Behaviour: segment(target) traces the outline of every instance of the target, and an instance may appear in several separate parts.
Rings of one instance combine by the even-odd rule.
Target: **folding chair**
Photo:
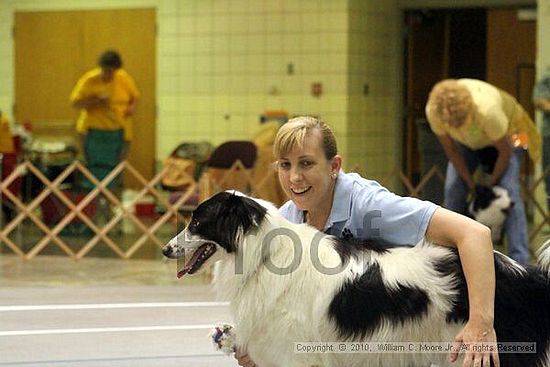
[[[222,144],[213,151],[211,156],[207,163],[206,171],[217,190],[221,191],[229,189],[234,189],[246,193],[250,193],[250,181],[252,168],[254,167],[257,157],[257,147],[252,141],[229,141]],[[241,162],[242,166],[234,166],[237,161]]]
[[[167,174],[161,179],[161,188],[170,192],[168,200],[170,204],[174,204],[179,200],[181,196],[187,194],[187,189],[193,181],[198,181],[203,170],[210,156],[212,149],[212,145],[208,142],[186,142],[178,145],[172,152],[168,158],[166,158],[163,164],[168,170]],[[199,202],[199,194],[198,189],[179,209],[185,214],[189,214],[195,209]]]

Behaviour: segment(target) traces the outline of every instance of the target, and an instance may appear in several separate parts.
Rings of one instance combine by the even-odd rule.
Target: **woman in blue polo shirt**
[[[395,195],[374,181],[367,180],[354,173],[342,172],[342,158],[338,155],[336,140],[333,133],[325,123],[313,117],[304,116],[292,119],[280,128],[275,140],[274,148],[280,184],[290,199],[279,210],[288,220],[298,223],[305,222],[326,233],[340,237],[353,237],[365,239],[377,238],[390,243],[404,245],[414,245],[425,237],[436,244],[457,248],[460,257],[469,291],[469,319],[463,330],[456,336],[455,341],[459,343],[484,342],[496,342],[496,334],[493,328],[495,276],[493,258],[493,248],[489,229],[480,223],[426,201]],[[498,364],[498,353],[469,351],[465,356],[465,366],[480,366],[482,361],[491,358]],[[236,357],[242,367],[254,367],[254,363],[244,351],[238,351]],[[452,353],[451,361],[457,360],[458,354]]]

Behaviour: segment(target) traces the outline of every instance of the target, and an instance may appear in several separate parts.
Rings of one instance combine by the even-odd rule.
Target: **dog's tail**
[[[549,274],[550,274],[550,239],[549,239],[541,246],[537,252],[537,260],[539,267],[545,271]]]

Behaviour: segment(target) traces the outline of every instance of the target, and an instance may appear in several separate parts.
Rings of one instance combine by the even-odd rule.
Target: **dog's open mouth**
[[[216,247],[213,243],[208,243],[201,246],[196,250],[194,252],[188,262],[187,260],[182,270],[178,270],[177,277],[180,278],[186,274],[192,274],[198,270],[202,266],[206,260],[212,256],[216,251]]]

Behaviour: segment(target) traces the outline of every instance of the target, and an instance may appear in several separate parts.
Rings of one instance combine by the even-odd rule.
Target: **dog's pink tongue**
[[[191,269],[192,267],[192,262],[188,261],[180,270],[178,270],[177,274],[177,278],[180,278],[187,274]]]
[[[187,274],[190,269],[190,267],[186,267],[188,266],[185,267],[181,270],[177,272],[177,278],[181,278],[182,277],[186,274]]]
[[[182,269],[178,271],[177,276],[179,278],[180,278],[186,274],[192,269],[194,265],[198,260],[201,254],[206,250],[206,246],[204,245],[200,247],[199,247],[192,255],[190,259],[187,261]]]
[[[186,263],[183,268],[178,271],[177,274],[177,278],[180,278],[189,273],[192,269],[195,262],[192,258],[191,260]]]

